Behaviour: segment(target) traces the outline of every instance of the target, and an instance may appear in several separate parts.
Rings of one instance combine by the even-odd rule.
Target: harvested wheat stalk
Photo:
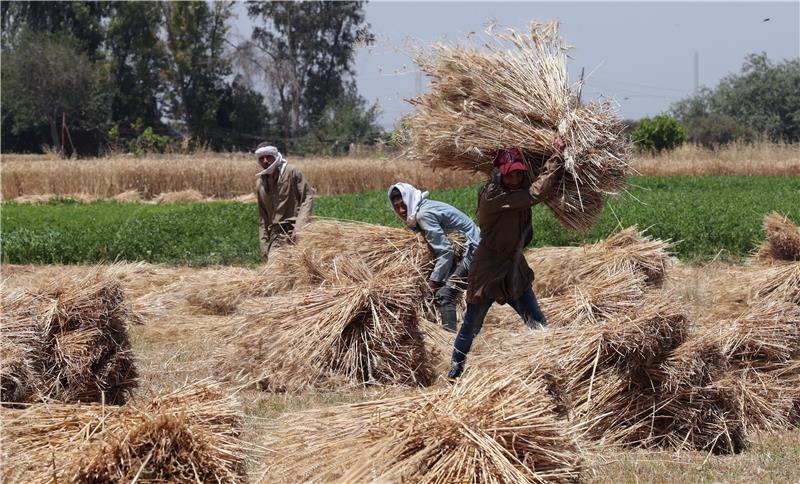
[[[244,447],[238,436],[243,422],[237,399],[222,394],[216,387],[196,383],[138,405],[108,406],[97,404],[34,404],[19,410],[0,409],[4,424],[3,475],[8,482],[130,482],[138,480],[149,482],[241,482],[244,471]]]
[[[670,243],[657,239],[653,239],[638,230],[636,226],[632,226],[610,236],[594,244],[575,247],[532,249],[526,253],[526,258],[536,274],[536,283],[537,295],[550,296],[561,294],[575,285],[602,285],[611,274],[625,271],[635,277],[643,277],[647,287],[656,287],[660,286],[670,265]]]
[[[35,291],[18,290],[3,295],[2,336],[0,351],[3,356],[3,401],[20,402],[34,402],[39,401],[123,403],[132,389],[138,384],[128,333],[128,324],[140,320],[126,304],[122,286],[102,268],[83,276],[56,278]]]
[[[785,302],[800,304],[800,262],[792,262],[790,263],[766,268],[759,271],[752,283],[753,296],[754,301],[750,304],[756,304],[762,300]]]
[[[313,479],[322,482],[490,482],[560,482],[576,480],[580,473],[582,457],[575,439],[575,429],[557,420],[541,380],[523,380],[512,377],[474,375],[453,386],[428,393],[307,412],[283,419],[273,435],[273,444],[280,454],[262,475],[265,482],[295,482]]]
[[[764,218],[763,227],[767,235],[767,241],[760,246],[757,251],[756,258],[762,261],[800,261],[800,228],[796,225],[787,217],[774,212]]]
[[[544,202],[567,228],[584,229],[592,225],[601,212],[604,196],[617,193],[624,189],[629,166],[630,149],[622,133],[621,119],[611,104],[594,102],[582,106],[570,86],[566,66],[567,47],[559,35],[557,23],[531,23],[529,33],[523,34],[510,29],[502,34],[487,29],[489,40],[483,49],[435,44],[429,52],[420,54],[415,61],[432,79],[430,91],[412,101],[418,110],[410,120],[411,156],[435,168],[450,168],[489,173],[493,154],[500,148],[518,147],[524,154],[531,174],[537,174],[546,159],[557,156],[564,169],[558,188]],[[566,148],[560,153],[554,144],[558,134],[566,141]]]
[[[293,292],[271,298],[265,308],[236,319],[227,338],[229,348],[224,356],[240,381],[254,383],[263,389],[273,391],[295,391],[314,388],[371,383],[411,385],[429,385],[434,378],[430,360],[418,322],[420,291],[418,281],[408,275],[408,268],[401,260],[393,267],[386,265],[385,272],[373,273],[363,262],[339,257],[335,259],[337,283]]]
[[[585,325],[595,325],[604,320],[639,307],[644,294],[645,286],[643,277],[634,275],[629,271],[620,270],[615,273],[607,273],[601,278],[599,274],[586,283],[573,286],[572,290],[561,295],[542,299],[541,304],[547,311],[549,324],[556,326]]]
[[[425,281],[435,265],[436,260],[430,248],[423,238],[407,230],[370,224],[318,219],[304,228],[295,244],[282,247],[273,254],[267,264],[254,274],[242,274],[240,280],[213,282],[190,288],[197,294],[190,298],[190,304],[218,314],[232,314],[246,298],[271,296],[300,288],[338,283],[339,271],[335,263],[349,258],[362,261],[375,273],[400,264],[406,266],[405,274],[416,279],[425,291]],[[464,238],[459,234],[452,234],[449,238],[458,258],[463,254]],[[423,295],[429,307],[433,302],[433,294],[427,291]]]
[[[530,375],[530,368],[538,368],[548,383],[548,390],[560,410],[560,415],[582,426],[585,438],[612,444],[710,450],[722,453],[740,451],[746,443],[739,404],[739,394],[731,390],[707,385],[695,387],[694,383],[706,383],[699,374],[706,370],[692,368],[697,364],[695,355],[684,355],[677,360],[687,363],[687,373],[691,370],[697,373],[684,377],[683,383],[667,386],[670,370],[664,367],[686,339],[688,319],[670,300],[656,293],[642,299],[636,307],[600,318],[593,324],[576,324],[533,332],[510,352],[512,364],[494,370],[497,374]]]

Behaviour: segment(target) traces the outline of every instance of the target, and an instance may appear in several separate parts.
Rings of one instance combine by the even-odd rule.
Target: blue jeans
[[[473,341],[480,331],[487,313],[493,302],[480,304],[468,304],[466,310],[463,323],[457,335],[451,360],[450,370],[448,376],[450,378],[458,378],[463,372],[467,354],[471,347]],[[524,323],[531,329],[537,329],[548,324],[531,287],[529,287],[519,298],[508,303],[522,318]]]

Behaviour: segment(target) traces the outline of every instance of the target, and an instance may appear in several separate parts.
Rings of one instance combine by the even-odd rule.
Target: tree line
[[[788,59],[777,62],[770,60],[765,52],[747,56],[739,73],[731,73],[725,77],[713,88],[703,87],[695,94],[672,104],[667,112],[653,118],[648,118],[632,123],[631,137],[644,151],[660,151],[673,148],[685,142],[696,144],[712,149],[734,142],[768,141],[794,143],[800,141],[800,58]]]
[[[18,1],[2,3],[2,151],[7,152],[37,152],[48,149],[88,155],[115,148],[134,152],[188,150],[203,147],[218,150],[248,149],[267,139],[292,152],[342,153],[352,143],[374,143],[382,132],[377,124],[378,108],[359,96],[354,79],[354,59],[357,47],[374,42],[361,2],[246,2],[246,12],[255,27],[249,40],[236,41],[231,31],[233,2],[169,2]]]

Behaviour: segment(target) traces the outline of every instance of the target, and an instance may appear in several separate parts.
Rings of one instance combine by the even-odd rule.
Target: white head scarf
[[[281,154],[277,148],[273,146],[267,146],[256,149],[255,154],[257,159],[263,156],[274,156],[274,162],[270,164],[267,168],[258,173],[257,176],[268,175],[273,173],[278,169],[280,174],[280,171],[287,162],[287,161]]]
[[[406,183],[397,183],[388,189],[388,196],[391,203],[392,192],[395,188],[400,192],[402,199],[406,206],[407,212],[406,225],[412,228],[416,226],[416,216],[420,203],[427,198],[429,192],[423,192],[411,185]]]

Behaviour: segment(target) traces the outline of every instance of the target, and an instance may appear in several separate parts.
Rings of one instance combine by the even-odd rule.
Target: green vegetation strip
[[[83,204],[67,201],[53,201],[46,204],[26,204],[6,203],[2,204],[2,263],[87,263],[114,260],[143,261],[196,265],[219,264],[250,264],[259,262],[257,205],[226,202],[166,205],[106,202]],[[800,220],[800,179],[789,177],[757,177],[709,176],[705,177],[637,177],[632,179],[629,194],[610,200],[599,222],[586,233],[566,232],[543,206],[534,209],[534,246],[571,245],[596,241],[607,236],[619,226],[626,227],[635,224],[657,238],[680,241],[675,250],[677,256],[684,260],[707,260],[716,257],[744,257],[765,238],[761,228],[763,216],[774,210],[787,214],[796,221]],[[383,189],[364,193],[321,197],[314,202],[316,215],[395,226],[401,226],[390,208]],[[474,216],[477,186],[435,191],[430,197],[447,202]]]

